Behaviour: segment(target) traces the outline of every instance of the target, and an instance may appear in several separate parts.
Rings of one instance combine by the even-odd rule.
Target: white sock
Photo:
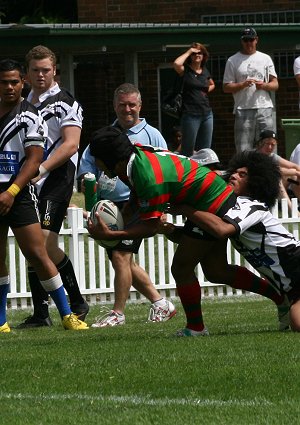
[[[166,300],[164,297],[154,302],[153,304],[158,307],[162,307],[166,305]]]

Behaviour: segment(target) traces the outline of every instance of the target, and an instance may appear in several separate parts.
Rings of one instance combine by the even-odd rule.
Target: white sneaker
[[[114,310],[113,310],[104,309],[100,310],[100,313],[106,312],[100,316],[96,318],[96,322],[95,323],[91,325],[91,327],[98,328],[100,328],[110,326],[124,325],[125,323],[125,316],[126,315],[115,312]]]
[[[166,300],[165,299],[165,304],[161,305],[163,306],[157,306],[154,302],[151,306],[148,318],[148,321],[157,322],[167,321],[176,315],[176,311],[175,307],[170,301]]]
[[[182,329],[177,331],[176,334],[177,337],[194,337],[205,336],[209,336],[209,333],[207,328],[205,328],[201,331],[195,331],[188,328],[184,328]]]
[[[289,314],[290,306],[290,302],[287,296],[285,295],[283,303],[279,305],[277,305],[278,314],[279,326],[278,325],[279,331],[284,331],[289,329],[290,325],[290,318]]]

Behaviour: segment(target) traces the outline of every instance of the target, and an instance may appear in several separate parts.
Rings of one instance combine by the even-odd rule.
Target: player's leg
[[[291,303],[290,310],[290,325],[292,330],[296,332],[300,332],[300,298]]]
[[[178,295],[180,299],[185,312],[187,321],[186,328],[181,332],[186,335],[195,333],[202,334],[207,334],[203,320],[201,305],[201,288],[195,273],[195,268],[199,262],[204,258],[206,250],[210,250],[210,246],[214,242],[195,239],[183,234],[174,256],[171,268],[172,273],[176,283]]]
[[[100,328],[110,326],[125,325],[125,317],[124,313],[126,302],[128,298],[130,288],[132,284],[132,277],[130,260],[131,260],[132,253],[123,251],[113,250],[108,250],[108,254],[111,261],[115,274],[114,283],[115,301],[112,310],[106,311],[98,317],[92,327],[98,327]],[[103,312],[103,308],[101,312]]]
[[[8,295],[10,284],[8,271],[6,263],[6,250],[7,242],[8,226],[4,224],[0,224],[0,333],[7,333],[11,331],[7,323],[6,314],[7,295]]]
[[[39,208],[41,220],[41,224],[43,231],[47,252],[52,261],[56,266],[59,272],[65,288],[69,296],[72,311],[80,317],[83,321],[90,308],[81,295],[73,267],[72,263],[64,252],[59,248],[58,241],[58,237],[68,203],[66,202],[59,202],[49,201],[42,199],[39,203]],[[49,317],[48,300],[48,294],[41,285],[35,270],[29,266],[28,271],[29,284],[31,289],[34,308],[34,314],[18,327],[25,328],[35,326],[41,326],[50,325],[51,321]]]
[[[172,302],[171,302],[164,297],[162,297],[155,287],[148,274],[144,269],[133,260],[133,254],[131,258],[132,286],[143,295],[152,303],[149,315],[148,320],[154,322],[166,321],[170,319],[176,315],[176,311],[175,307]]]
[[[289,328],[289,303],[286,296],[280,291],[280,289],[267,280],[256,275],[246,268],[244,267],[228,264],[226,249],[227,241],[217,241],[213,250],[212,255],[207,255],[201,264],[205,275],[208,280],[212,282],[226,284],[234,288],[256,293],[272,300],[276,305],[279,324],[278,328],[282,331]]]
[[[81,294],[75,273],[72,262],[62,249],[59,246],[59,234],[55,231],[51,231],[43,229],[43,233],[45,238],[46,244],[46,248],[49,256],[56,266],[61,276],[63,283],[63,285],[67,292],[69,297],[72,312],[73,312],[77,315],[79,319],[84,320],[89,311],[89,307],[87,303]]]
[[[68,304],[61,278],[54,264],[49,257],[45,247],[43,234],[39,223],[35,223],[28,225],[19,227],[15,227],[12,229],[16,239],[23,254],[27,260],[35,270],[44,289],[47,291],[54,301],[63,320],[63,324],[66,329],[73,329],[77,330],[82,329],[86,329],[87,325],[79,320],[77,318],[72,312]]]

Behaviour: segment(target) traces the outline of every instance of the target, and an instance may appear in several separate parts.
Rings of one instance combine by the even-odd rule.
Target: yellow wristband
[[[6,191],[10,193],[13,197],[17,196],[17,195],[20,191],[21,190],[19,186],[18,185],[13,183]]]

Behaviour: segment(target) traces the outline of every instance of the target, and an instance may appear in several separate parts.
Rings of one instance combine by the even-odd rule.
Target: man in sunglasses
[[[256,50],[258,38],[255,28],[245,28],[241,34],[241,50],[229,58],[226,63],[223,79],[223,89],[225,93],[232,93],[234,100],[234,106],[233,113],[235,117],[234,132],[235,144],[237,152],[252,149],[255,141],[258,140],[260,132],[266,129],[274,130],[273,113],[273,104],[270,92],[278,90],[278,83],[277,76],[272,59],[269,55]]]

